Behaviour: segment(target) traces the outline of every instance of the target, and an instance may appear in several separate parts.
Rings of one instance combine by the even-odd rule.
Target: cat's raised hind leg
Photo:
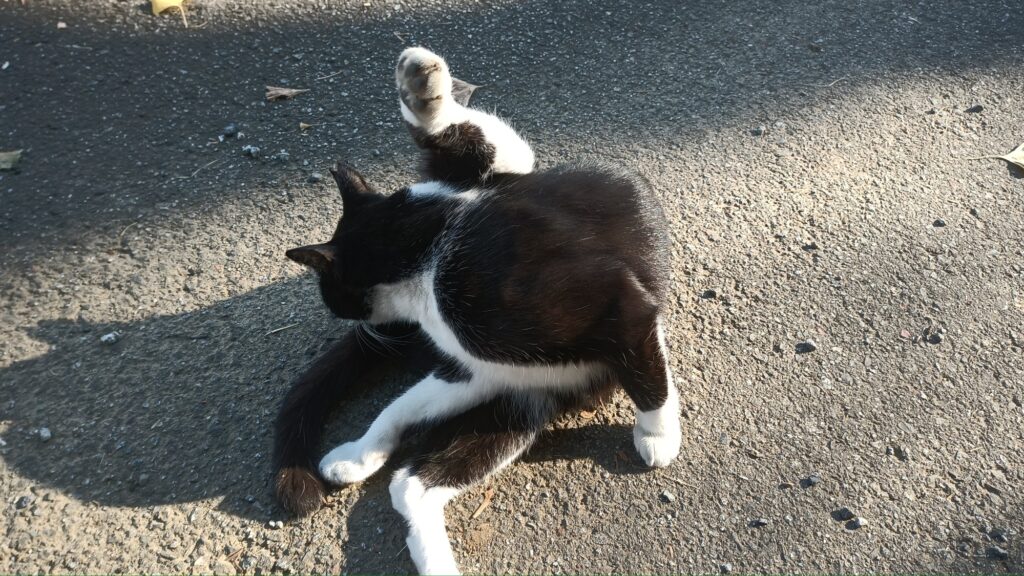
[[[528,143],[506,123],[496,116],[462,105],[453,94],[453,80],[446,62],[438,55],[424,48],[414,47],[401,52],[396,68],[396,83],[400,98],[401,112],[416,143],[425,150],[424,169],[426,179],[467,186],[478,184],[492,175],[504,173],[523,174],[532,172],[534,165],[534,154]]]
[[[445,527],[444,506],[460,492],[513,462],[530,447],[546,423],[555,413],[556,403],[540,394],[501,396],[444,422],[427,432],[421,440],[421,451],[412,457],[394,475],[390,487],[393,506],[405,519],[408,525],[407,547],[420,574],[458,574],[458,570]]]

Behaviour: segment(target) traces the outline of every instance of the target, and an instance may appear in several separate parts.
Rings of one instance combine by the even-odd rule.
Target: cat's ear
[[[285,255],[290,259],[298,263],[311,267],[319,273],[323,273],[329,270],[335,259],[337,253],[336,247],[330,244],[318,244],[299,247],[288,250]]]
[[[339,161],[331,171],[340,191],[345,208],[350,209],[378,196],[376,192],[369,186],[361,174],[343,161]]]

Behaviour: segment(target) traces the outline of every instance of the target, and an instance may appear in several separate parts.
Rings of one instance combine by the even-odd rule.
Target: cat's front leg
[[[471,407],[487,399],[489,393],[486,388],[474,386],[467,381],[450,382],[432,373],[413,386],[387,406],[378,416],[364,435],[357,440],[340,445],[328,453],[320,462],[320,473],[328,482],[338,485],[362,481],[380,469],[394,450],[403,432],[411,426],[418,423],[443,418]]]

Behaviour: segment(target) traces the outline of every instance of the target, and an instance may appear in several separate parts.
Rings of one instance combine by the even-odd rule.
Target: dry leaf
[[[19,161],[23,150],[17,150],[5,152],[0,152],[0,170],[13,170]]]
[[[296,95],[309,91],[308,89],[297,89],[281,87],[266,86],[266,99],[272,101],[288,99],[293,99]]]
[[[585,420],[589,420],[593,419],[596,413],[597,412],[591,411],[581,411],[579,414],[581,418]]]
[[[313,125],[302,122],[299,122],[299,127],[301,131],[305,131],[313,127]]]
[[[999,159],[1014,165],[1024,171],[1024,144],[1021,144],[1011,152],[1003,156],[993,155],[969,158],[970,160],[989,159]]]
[[[494,491],[493,488],[488,488],[484,494],[484,498],[480,504],[470,517],[471,520],[476,518],[489,506],[494,495]]]
[[[467,107],[473,94],[480,86],[471,84],[456,78],[452,78],[452,96],[458,103]]]
[[[187,20],[185,14],[184,4],[185,0],[151,0],[151,8],[153,15],[158,15],[171,8],[177,8],[180,12],[183,23],[186,28],[188,27]]]

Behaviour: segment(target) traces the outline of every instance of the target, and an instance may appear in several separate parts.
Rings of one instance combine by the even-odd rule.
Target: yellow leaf
[[[1014,165],[1024,171],[1024,143],[1015,148],[1014,150],[1003,156],[993,155],[969,158],[970,160],[991,159],[999,159]]]
[[[151,7],[153,15],[158,15],[171,8],[177,8],[180,12],[183,23],[186,28],[188,27],[187,19],[185,14],[185,10],[183,5],[186,0],[151,0]]]
[[[180,10],[183,9],[182,3],[183,5],[184,0],[151,0],[151,7],[153,15],[158,15],[170,8],[175,7]]]
[[[266,86],[266,99],[272,101],[294,98],[297,95],[309,91],[308,89],[297,89],[280,87]]]
[[[17,150],[6,152],[0,152],[0,170],[13,170],[20,159],[23,150]]]

